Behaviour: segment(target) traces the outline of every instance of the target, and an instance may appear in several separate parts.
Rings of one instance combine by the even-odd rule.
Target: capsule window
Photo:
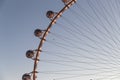
[[[36,37],[40,37],[42,34],[42,30],[38,29],[37,28],[34,32],[34,34]]]
[[[31,80],[31,76],[30,75],[26,73],[26,75],[25,73],[22,77],[22,80]]]
[[[29,58],[35,57],[34,56],[34,52],[32,50],[28,50],[26,53],[26,57]]]
[[[49,18],[53,18],[55,14],[53,11],[48,11],[46,14],[47,17]]]
[[[62,2],[66,4],[67,3],[71,1],[72,0],[62,0]]]

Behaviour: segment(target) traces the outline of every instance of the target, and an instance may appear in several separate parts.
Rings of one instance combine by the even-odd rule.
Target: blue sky
[[[52,1],[46,0],[40,1],[42,0],[34,0],[36,1],[30,0],[0,0],[0,37],[1,35],[0,42],[0,49],[1,53],[0,60],[1,65],[0,68],[1,72],[0,75],[1,80],[9,80],[7,79],[14,80],[20,80],[22,75],[23,74],[27,72],[31,72],[33,67],[33,61],[25,58],[25,52],[29,49],[36,49],[38,45],[39,41],[33,34],[34,30],[37,28],[45,29],[48,25],[50,21],[46,17],[46,11],[52,9],[60,9],[60,7],[57,8],[53,5],[55,4],[56,4],[60,5],[57,3],[62,1],[54,1],[54,4],[53,3]]]
[[[41,61],[39,62],[38,69],[39,73],[37,79],[46,80],[81,80],[79,79],[86,80],[91,80],[89,79],[98,80],[118,80],[120,77],[119,68],[119,64],[120,58],[119,60],[120,45],[119,41],[120,41],[119,33],[120,17],[120,11],[119,7],[120,1],[118,0],[105,0],[101,1],[97,0],[77,0],[77,4],[73,5],[70,9],[66,11],[63,15],[51,29],[51,33],[47,36],[47,40],[42,47],[43,51],[40,56]],[[0,80],[21,80],[22,75],[27,72],[31,72],[33,68],[33,62],[31,59],[27,59],[25,56],[26,51],[30,49],[37,49],[40,39],[36,38],[33,33],[36,28],[46,29],[50,22],[50,21],[46,16],[46,11],[51,10],[57,12],[64,7],[64,4],[59,0],[4,0],[0,0],[0,34],[1,38],[0,39],[0,55],[1,53],[0,60],[1,65],[0,68],[1,72],[0,73]]]
[[[39,39],[36,39],[33,34],[34,30],[34,29],[39,28],[45,28],[48,23],[42,23],[45,22],[44,20],[47,6],[44,5],[48,4],[47,1],[43,1],[37,0],[36,1],[30,0],[3,0],[1,4],[0,9],[0,37],[1,35],[0,41],[1,47],[0,45],[1,57],[0,55],[1,60],[0,61],[1,65],[0,70],[1,68],[1,72],[0,74],[2,79],[0,80],[9,80],[7,79],[14,80],[21,79],[22,74],[28,71],[28,70],[25,69],[27,68],[31,68],[32,71],[32,63],[28,66],[27,61],[29,61],[25,58],[25,54],[26,50],[31,49],[33,49],[38,46],[36,45],[39,44],[35,41]],[[42,25],[45,24],[45,26]],[[44,17],[42,17],[43,15]],[[25,66],[26,68],[24,68]],[[50,5],[50,2],[49,3]],[[33,61],[30,61],[31,62]]]

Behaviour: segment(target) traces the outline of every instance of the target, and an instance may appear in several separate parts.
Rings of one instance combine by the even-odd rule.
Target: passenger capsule
[[[32,50],[28,50],[26,53],[26,57],[29,58],[35,57],[34,56],[34,52]]]
[[[72,0],[62,0],[62,2],[66,4],[67,3]]]
[[[46,16],[51,19],[52,18],[54,17],[55,13],[52,11],[47,11]]]
[[[26,75],[25,73],[22,77],[22,80],[31,80],[31,76],[30,75],[26,73]]]
[[[40,37],[42,34],[42,30],[38,29],[37,28],[34,32],[34,34],[36,37]]]

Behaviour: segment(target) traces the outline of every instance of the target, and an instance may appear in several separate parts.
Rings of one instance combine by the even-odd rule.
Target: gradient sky
[[[120,76],[119,62],[120,62],[119,54],[120,50],[120,45],[119,41],[120,39],[119,35],[120,15],[120,0],[78,0],[77,3],[64,13],[63,15],[53,27],[51,30],[51,34],[47,36],[47,40],[43,47],[43,52],[40,57],[41,61],[38,66],[38,71],[40,72],[37,79],[40,80],[54,80],[52,79],[59,80],[91,80],[89,79],[98,80],[119,80]],[[1,35],[0,42],[0,64],[1,62],[0,69],[0,80],[21,80],[21,78],[24,73],[31,72],[33,68],[33,62],[31,59],[27,59],[25,56],[26,51],[30,49],[36,49],[38,46],[40,40],[34,36],[33,32],[37,28],[46,29],[50,22],[50,21],[46,16],[46,11],[51,10],[57,12],[65,6],[60,0],[0,0],[0,37]]]
[[[0,42],[0,55],[1,53],[0,60],[1,65],[0,68],[1,72],[0,73],[0,79],[3,80],[21,80],[21,78],[22,74],[28,72],[32,71],[32,69],[33,65],[31,60],[26,59],[25,54],[25,52],[29,49],[33,49],[37,48],[38,42],[35,42],[39,40],[34,37],[33,33],[36,28],[46,28],[48,24],[45,20],[46,16],[45,15],[46,11],[53,7],[53,2],[52,2],[48,0],[11,0],[0,0],[0,37],[1,35]],[[30,65],[26,64],[28,63],[31,62],[31,64]],[[55,1],[54,1],[55,3],[57,2]],[[50,6],[47,5],[50,4]],[[29,68],[28,69],[28,70],[25,69]]]

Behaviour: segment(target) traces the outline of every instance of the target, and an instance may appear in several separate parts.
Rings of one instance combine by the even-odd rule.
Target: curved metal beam
[[[68,7],[70,7],[75,3],[76,3],[77,0],[72,0],[62,8],[57,14],[54,18],[53,20],[52,18],[52,20],[48,26],[45,32],[42,37],[38,47],[36,57],[34,62],[33,75],[33,80],[36,80],[37,74],[36,76],[37,70],[37,66],[39,59],[40,54],[42,50],[41,49],[44,42],[46,38],[46,37],[50,31],[50,30],[53,24],[54,25],[55,24],[58,18],[60,18],[64,11],[66,11],[66,10],[70,8]]]

